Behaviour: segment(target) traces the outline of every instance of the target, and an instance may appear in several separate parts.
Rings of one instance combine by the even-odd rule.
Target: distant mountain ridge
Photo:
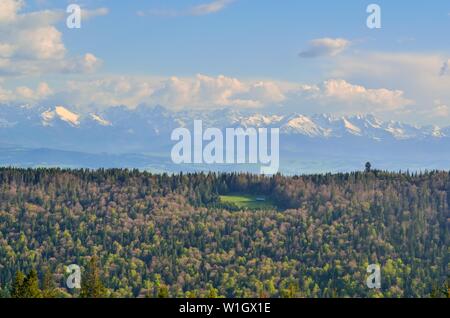
[[[311,137],[342,137],[346,134],[371,138],[381,138],[389,136],[398,139],[405,139],[433,137],[437,138],[450,137],[450,126],[442,129],[436,126],[422,126],[412,125],[396,121],[381,121],[371,114],[338,117],[324,114],[308,116],[300,114],[280,115],[269,115],[256,112],[242,112],[230,109],[215,110],[210,112],[200,111],[189,111],[173,112],[161,106],[140,106],[135,109],[129,109],[123,106],[110,108],[102,112],[90,113],[79,113],[63,106],[56,106],[51,108],[6,106],[2,105],[0,109],[0,128],[11,128],[25,122],[31,123],[30,127],[51,127],[62,124],[75,128],[86,129],[96,124],[100,126],[111,126],[120,129],[127,128],[131,129],[137,125],[150,126],[151,130],[163,131],[179,126],[189,126],[194,119],[202,119],[208,126],[222,128],[238,126],[247,127],[279,127],[284,134],[299,134]]]
[[[0,105],[0,144],[9,145],[4,150],[5,155],[0,161],[2,165],[17,164],[38,165],[51,162],[51,165],[64,165],[64,157],[72,156],[68,162],[76,166],[76,157],[81,153],[103,155],[109,155],[101,160],[96,156],[95,162],[105,162],[114,155],[114,162],[121,167],[148,167],[145,163],[146,157],[152,165],[159,162],[158,169],[173,171],[193,168],[189,167],[172,166],[170,160],[170,150],[174,143],[170,139],[171,132],[178,127],[192,128],[194,120],[203,120],[203,127],[213,127],[223,129],[230,127],[280,127],[280,141],[282,168],[289,172],[304,171],[310,172],[343,171],[361,167],[362,161],[369,160],[375,161],[379,167],[390,169],[404,168],[415,169],[450,168],[450,127],[442,128],[434,126],[419,126],[393,121],[383,121],[370,114],[341,117],[323,114],[308,116],[300,114],[266,114],[255,111],[238,111],[230,108],[208,111],[188,111],[174,112],[160,106],[140,106],[135,109],[129,109],[122,106],[109,108],[100,112],[78,112],[65,106],[45,107],[14,106]],[[10,153],[9,146],[26,149],[36,155],[36,149],[52,149],[38,156],[39,160],[24,161],[23,151],[19,161],[17,151]],[[84,156],[80,163],[81,167],[98,167],[95,163],[89,164],[91,156]],[[138,154],[140,159],[129,161],[130,154]],[[50,157],[56,151],[65,151],[57,156],[58,160]],[[203,169],[215,169],[218,167],[199,167]],[[120,155],[126,155],[123,164]]]

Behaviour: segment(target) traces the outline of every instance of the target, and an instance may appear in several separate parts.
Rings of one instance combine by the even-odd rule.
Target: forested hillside
[[[449,268],[450,174],[446,172],[431,172],[417,174],[370,171],[345,174],[292,177],[275,176],[267,177],[244,174],[222,174],[160,175],[128,170],[98,170],[22,169],[2,168],[0,172],[0,292],[4,297],[17,296],[14,281],[33,283],[36,297],[45,296],[83,297],[82,291],[66,289],[66,265],[77,264],[88,270],[83,279],[95,276],[105,286],[100,295],[111,297],[336,297],[429,297],[448,280]],[[220,195],[259,195],[267,197],[273,206],[266,209],[245,209],[220,201]],[[378,291],[366,287],[366,266],[373,263],[382,265],[382,288]],[[50,287],[55,293],[45,293]]]

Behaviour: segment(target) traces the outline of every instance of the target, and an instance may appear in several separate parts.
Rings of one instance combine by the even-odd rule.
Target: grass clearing
[[[242,195],[237,194],[233,195],[221,195],[219,200],[223,203],[228,204],[232,204],[236,206],[241,209],[251,209],[255,210],[268,209],[277,209],[275,205],[265,196],[251,195]]]

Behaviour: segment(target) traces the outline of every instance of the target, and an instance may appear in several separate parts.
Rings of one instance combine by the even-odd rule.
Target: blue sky
[[[16,19],[0,16],[0,26],[12,34],[0,38],[0,102],[64,103],[73,108],[90,108],[116,106],[121,103],[134,108],[138,103],[159,104],[177,109],[186,107],[209,108],[225,107],[254,108],[311,113],[323,112],[345,114],[370,112],[384,118],[439,125],[450,124],[450,75],[447,68],[450,60],[450,42],[447,35],[450,28],[450,1],[373,1],[351,0],[344,1],[254,0],[228,0],[100,1],[2,0]],[[65,25],[65,7],[71,3],[79,3],[89,19],[82,19],[82,29],[68,29]],[[368,29],[366,8],[371,2],[381,6],[382,29]],[[15,32],[26,39],[50,38],[46,47],[36,45],[34,53],[15,42]],[[24,36],[33,30],[43,30],[40,35]],[[322,52],[305,58],[301,52]],[[2,42],[6,53],[2,55]],[[19,21],[29,19],[28,24]],[[53,12],[55,17],[46,17]]]
[[[87,49],[93,51],[107,62],[105,69],[110,72],[124,72],[143,75],[150,72],[156,75],[192,75],[203,73],[212,75],[221,74],[233,76],[278,78],[285,80],[307,80],[316,73],[314,68],[307,68],[311,61],[303,61],[298,58],[298,54],[310,39],[326,37],[343,37],[358,42],[353,49],[401,51],[405,49],[416,52],[439,51],[449,51],[450,41],[444,41],[443,30],[450,30],[450,3],[446,1],[434,1],[432,6],[424,2],[411,4],[411,1],[377,1],[382,9],[382,30],[369,30],[365,24],[367,16],[366,8],[370,1],[313,1],[285,0],[281,2],[272,0],[236,0],[219,12],[201,16],[188,16],[172,17],[151,15],[151,10],[184,10],[209,1],[119,1],[108,1],[91,1],[92,6],[107,6],[111,12],[108,16],[90,21],[80,30],[73,31],[63,28],[68,47],[75,52],[81,53]],[[146,17],[139,17],[135,14],[140,11],[148,13]]]

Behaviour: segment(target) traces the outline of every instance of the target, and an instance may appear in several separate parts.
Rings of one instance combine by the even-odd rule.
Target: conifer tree
[[[158,290],[158,294],[157,297],[160,298],[169,298],[169,291],[166,285],[161,285],[163,286],[160,286]]]
[[[102,298],[106,297],[106,289],[103,284],[101,280],[100,270],[99,270],[96,257],[92,257],[89,262],[86,271],[85,275],[82,277],[80,298]]]
[[[24,294],[23,290],[23,286],[25,278],[25,276],[23,272],[19,271],[17,271],[12,285],[11,293],[11,297],[14,298],[23,298],[23,294]]]
[[[26,298],[40,298],[42,297],[42,293],[40,289],[39,288],[39,280],[38,276],[37,271],[33,269],[30,272],[27,276],[23,282],[23,297]]]
[[[44,274],[42,284],[42,297],[45,298],[56,298],[57,296],[57,292],[54,281],[53,280],[53,276],[49,268],[47,268]]]
[[[42,298],[42,293],[39,287],[39,281],[37,271],[33,269],[26,277],[23,272],[19,271],[17,272],[12,286],[11,293],[11,297],[16,298]]]

